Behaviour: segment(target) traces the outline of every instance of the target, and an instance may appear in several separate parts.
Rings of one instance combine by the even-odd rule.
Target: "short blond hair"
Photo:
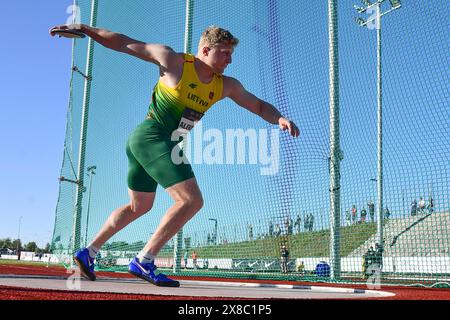
[[[239,39],[233,36],[229,31],[214,25],[213,25],[206,28],[202,33],[200,41],[200,45],[206,45],[210,47],[213,47],[219,44],[225,44],[232,45],[234,48],[239,43]]]

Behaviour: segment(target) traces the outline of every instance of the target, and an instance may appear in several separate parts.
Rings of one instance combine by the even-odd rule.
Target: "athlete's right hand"
[[[282,131],[288,130],[289,134],[294,137],[298,137],[300,135],[300,131],[294,122],[288,119],[280,117],[279,120],[279,126]]]
[[[81,31],[81,24],[67,24],[65,25],[59,25],[52,27],[49,31],[50,35],[53,36],[56,34],[54,31],[59,29],[60,30],[66,30]]]

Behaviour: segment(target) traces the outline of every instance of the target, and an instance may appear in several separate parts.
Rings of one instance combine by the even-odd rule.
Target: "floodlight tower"
[[[377,0],[373,3],[368,0],[361,0],[365,6],[365,7],[354,6],[358,13],[374,12],[373,8],[375,8],[375,16],[366,21],[360,17],[354,18],[357,24],[362,27],[367,27],[370,29],[376,28],[377,32],[377,110],[377,135],[378,139],[377,148],[377,180],[377,242],[383,247],[383,218],[382,214],[383,210],[383,173],[382,150],[382,71],[381,48],[381,17],[402,7],[400,0],[389,0],[391,7],[390,9],[382,13],[381,10],[381,4],[386,0]]]
[[[210,221],[214,221],[215,225],[214,230],[214,244],[216,245],[218,244],[217,239],[218,235],[217,226],[217,219],[213,218],[209,218]]]

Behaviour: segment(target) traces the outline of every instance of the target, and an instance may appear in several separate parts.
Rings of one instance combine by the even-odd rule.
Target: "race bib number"
[[[185,108],[180,121],[179,124],[177,131],[187,134],[203,116],[204,114],[202,113],[189,108]]]

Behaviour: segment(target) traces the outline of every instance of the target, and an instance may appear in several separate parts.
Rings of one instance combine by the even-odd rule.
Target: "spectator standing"
[[[288,235],[289,222],[289,218],[287,216],[284,220],[283,226],[284,224],[284,230],[283,228],[284,232],[282,232],[286,235]]]
[[[346,210],[346,226],[350,226],[351,224],[351,217],[350,210]]]
[[[199,268],[198,267],[197,263],[198,255],[195,250],[194,252],[193,250],[192,254],[193,264],[193,268],[195,269]]]
[[[367,252],[365,252],[362,257],[362,279],[366,279],[367,277],[368,261]]]
[[[411,216],[415,216],[417,213],[417,202],[415,198],[411,203],[411,212],[410,210]]]
[[[373,222],[375,221],[375,207],[373,201],[369,201],[368,206],[369,215],[372,223]]]
[[[287,231],[288,235],[292,235],[293,233],[293,221],[290,217],[288,220]]]
[[[375,250],[373,256],[373,263],[377,268],[377,270],[379,270],[380,273],[382,269],[382,260],[383,250],[384,252],[383,246],[377,243],[375,245]]]
[[[269,224],[269,236],[273,236],[274,232],[274,228],[273,223],[270,219]]]
[[[357,219],[357,210],[356,205],[352,205],[351,211],[352,217],[352,222],[353,224],[356,223]]]
[[[309,214],[307,214],[305,215],[304,224],[304,229],[305,231],[309,231],[309,224],[310,218]]]
[[[368,279],[366,278],[372,274],[370,272],[369,274],[369,269],[373,262],[375,252],[372,245],[368,250],[363,256],[363,278],[366,279]]]
[[[309,227],[309,231],[313,231],[314,221],[314,216],[311,212],[310,214]]]
[[[300,264],[297,265],[297,271],[298,273],[303,274],[304,272],[304,262],[302,261],[301,260]]]
[[[283,273],[288,273],[288,268],[289,252],[285,244],[283,244],[281,248],[281,269]]]
[[[364,224],[365,222],[366,217],[367,213],[365,207],[362,208],[364,209],[362,209],[360,214],[361,216],[361,224]]]
[[[248,225],[248,234],[249,240],[253,240],[253,227],[251,223],[249,224]]]
[[[434,202],[432,197],[431,196],[429,201],[428,208],[429,213],[433,213],[434,209]]]
[[[384,213],[384,217],[386,220],[389,219],[390,215],[390,211],[389,211],[388,207],[386,207]]]
[[[296,220],[295,223],[296,229],[298,234],[299,233],[301,232],[301,218],[300,214],[297,214]]]
[[[184,254],[184,268],[187,269],[188,257],[188,250],[186,250]]]
[[[419,208],[418,213],[421,214],[425,212],[425,199],[424,201],[423,197],[420,197],[418,205]]]
[[[275,225],[274,231],[275,237],[277,237],[281,236],[281,229],[279,224],[277,222]]]

